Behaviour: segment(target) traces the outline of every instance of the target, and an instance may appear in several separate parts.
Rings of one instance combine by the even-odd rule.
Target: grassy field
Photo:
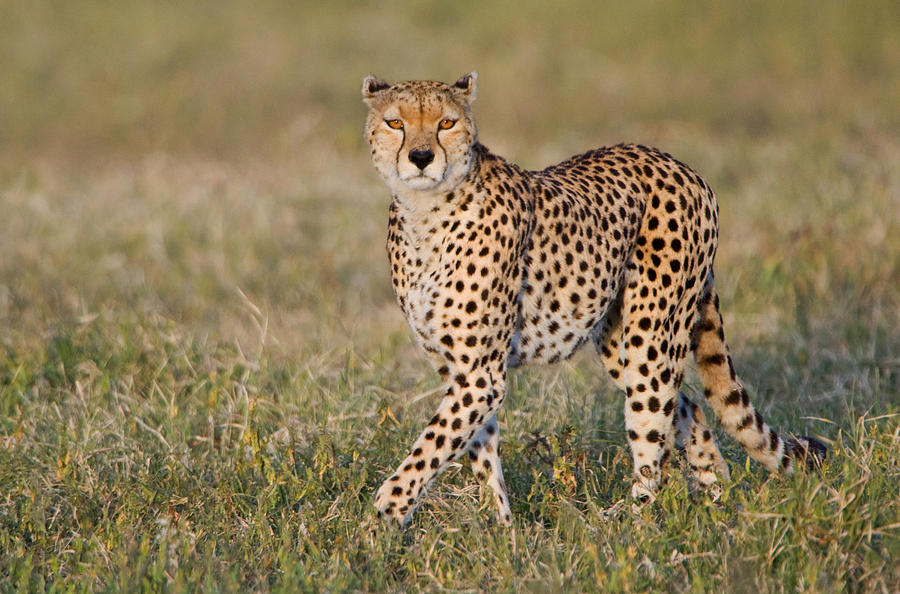
[[[53,3],[0,0],[0,504],[0,591],[418,591],[900,591],[900,5],[892,1],[769,3],[514,3],[468,2],[375,6],[352,2]],[[388,194],[371,167],[362,137],[361,77],[453,79],[473,69],[480,73],[476,111],[483,143],[526,166],[539,168],[580,150],[627,140],[660,146],[698,169],[716,190],[722,213],[717,278],[733,355],[756,404],[774,426],[827,440],[832,453],[822,472],[779,478],[750,463],[734,440],[719,435],[733,475],[718,503],[690,491],[678,472],[655,504],[633,513],[628,498],[630,466],[621,400],[589,352],[555,367],[515,371],[501,421],[505,468],[515,517],[512,529],[499,528],[467,467],[443,475],[407,531],[385,529],[373,518],[372,494],[437,406],[437,379],[413,343],[391,293],[384,245]],[[696,395],[699,383],[691,372],[686,389]]]

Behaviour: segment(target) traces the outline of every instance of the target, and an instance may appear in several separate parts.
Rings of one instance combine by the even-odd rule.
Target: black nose
[[[420,169],[423,169],[434,160],[434,152],[431,149],[421,150],[416,149],[409,152],[408,159]]]

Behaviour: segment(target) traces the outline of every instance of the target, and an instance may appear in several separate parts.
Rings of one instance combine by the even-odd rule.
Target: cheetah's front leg
[[[502,525],[507,526],[511,523],[511,512],[509,504],[509,497],[504,480],[499,453],[499,427],[495,413],[478,432],[470,442],[468,450],[474,474],[479,481],[486,481],[487,485],[492,489],[498,512],[498,520]]]
[[[392,476],[377,490],[374,503],[382,517],[396,520],[403,525],[407,524],[426,489],[432,480],[446,468],[447,464],[465,451],[474,437],[485,425],[485,421],[493,418],[500,406],[505,394],[505,380],[500,369],[481,368],[467,375],[457,375],[433,418],[414,444],[412,450]]]

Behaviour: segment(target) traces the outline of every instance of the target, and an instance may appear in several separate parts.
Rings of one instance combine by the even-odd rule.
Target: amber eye
[[[400,130],[398,129],[403,129],[404,126],[402,121],[398,119],[391,119],[386,121],[387,124],[390,128]]]
[[[455,125],[456,121],[448,118],[444,118],[446,119],[441,120],[438,127],[442,130],[447,130],[451,128]]]

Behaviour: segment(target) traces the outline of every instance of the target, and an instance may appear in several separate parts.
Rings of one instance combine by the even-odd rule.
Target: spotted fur
[[[527,172],[495,155],[479,143],[471,109],[477,75],[473,73],[450,85],[432,81],[413,81],[392,85],[370,76],[363,81],[363,98],[369,109],[365,129],[375,167],[392,191],[387,243],[396,298],[419,342],[447,387],[439,408],[402,463],[377,491],[374,502],[381,515],[406,523],[432,480],[454,459],[468,452],[475,474],[493,489],[501,523],[511,522],[509,499],[501,471],[497,413],[505,398],[507,369],[521,364],[552,363],[571,356],[585,342],[592,341],[615,384],[625,392],[625,424],[634,464],[633,497],[651,500],[665,480],[665,465],[676,442],[684,447],[692,478],[703,487],[728,476],[728,468],[698,406],[680,392],[687,354],[695,356],[708,401],[726,429],[763,466],[790,472],[798,459],[810,464],[824,457],[824,446],[812,438],[782,438],[762,420],[737,378],[726,344],[712,273],[719,225],[714,193],[697,173],[662,151],[638,145],[621,145],[587,152],[541,171]]]

